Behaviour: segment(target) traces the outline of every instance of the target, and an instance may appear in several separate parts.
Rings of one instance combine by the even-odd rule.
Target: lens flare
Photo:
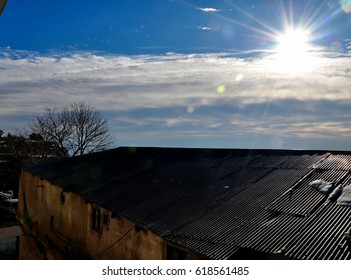
[[[224,85],[221,85],[217,87],[217,91],[219,94],[223,94],[225,92],[226,88]]]
[[[343,11],[346,13],[351,13],[351,0],[339,0],[339,2]]]
[[[190,114],[194,113],[195,111],[195,107],[194,106],[190,106],[187,108],[187,112]]]

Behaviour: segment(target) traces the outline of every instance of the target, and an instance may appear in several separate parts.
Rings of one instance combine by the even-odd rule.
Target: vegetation
[[[4,134],[0,138],[0,190],[7,191],[12,189],[15,193],[17,192],[19,175],[21,170],[25,165],[34,164],[53,159],[61,158],[62,156],[61,152],[54,143],[44,141],[39,135],[32,134],[27,137],[8,134],[6,137]]]
[[[33,164],[37,164],[41,162],[71,156],[76,156],[103,150],[112,144],[112,138],[109,133],[109,127],[107,119],[102,116],[101,112],[96,109],[91,105],[83,102],[79,102],[63,108],[60,110],[57,108],[45,108],[44,114],[35,115],[33,121],[29,126],[29,131],[22,132],[18,132],[18,135],[5,135],[4,131],[0,129],[0,191],[4,191],[13,190],[14,194],[18,193],[19,177],[21,169],[26,165]]]
[[[30,126],[31,132],[36,135],[40,135],[45,141],[54,143],[58,146],[62,153],[71,156],[76,156],[103,150],[112,144],[112,139],[109,133],[109,127],[107,119],[94,107],[90,104],[87,104],[83,102],[77,102],[61,109],[55,108],[45,108],[44,114],[35,115],[35,118]]]

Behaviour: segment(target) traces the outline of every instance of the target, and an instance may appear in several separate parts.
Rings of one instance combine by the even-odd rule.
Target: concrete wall
[[[33,175],[26,171],[23,171],[20,178],[19,203],[17,216],[22,225],[23,233],[20,239],[19,259],[91,259],[163,259],[165,252],[165,241],[160,237],[147,230],[136,227],[133,223],[123,218],[112,216],[111,212],[86,202],[85,199],[70,192],[64,192],[61,187],[53,185],[49,182]],[[101,227],[99,231],[92,229],[92,213],[94,208],[101,212]],[[108,216],[108,225],[103,225],[103,213]]]

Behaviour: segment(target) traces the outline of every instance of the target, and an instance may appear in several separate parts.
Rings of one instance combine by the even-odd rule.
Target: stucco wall
[[[26,171],[23,171],[20,178],[18,217],[22,225],[24,233],[20,240],[20,258],[43,259],[72,259],[76,258],[81,259],[85,258],[102,259],[162,259],[164,255],[164,243],[163,239],[147,230],[136,227],[133,223],[123,218],[111,216],[111,212],[86,202],[83,198],[69,192],[64,192],[61,187],[53,185],[49,182],[33,175]],[[103,226],[101,221],[101,230],[98,232],[92,229],[92,212],[94,208],[108,215],[109,225]],[[32,247],[34,247],[41,247],[36,254]],[[34,243],[38,241],[40,245]]]

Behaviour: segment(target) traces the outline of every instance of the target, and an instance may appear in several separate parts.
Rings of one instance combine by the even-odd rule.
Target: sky
[[[81,1],[8,0],[0,20],[0,130],[12,133],[27,126],[36,114],[42,113],[45,107],[60,108],[73,102],[84,101],[92,104],[108,118],[117,146],[140,146],[284,149],[351,150],[351,0],[245,0],[219,0],[215,1],[191,0],[127,0]]]

